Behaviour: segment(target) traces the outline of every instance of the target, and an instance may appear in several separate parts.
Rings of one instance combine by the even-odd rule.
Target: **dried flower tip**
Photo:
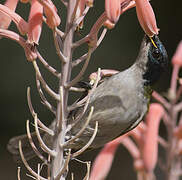
[[[105,0],[105,10],[108,18],[113,24],[117,24],[116,23],[118,20],[120,16],[121,7],[120,6],[120,0]]]
[[[136,159],[135,161],[134,159],[134,163],[133,166],[134,164],[134,168],[136,171],[140,171],[144,170],[144,165],[142,159]]]
[[[113,29],[115,27],[115,23],[114,25],[109,19],[105,21],[103,25],[106,27],[108,28],[106,29]]]
[[[21,0],[19,1],[23,3],[27,3],[31,0]]]
[[[27,60],[32,62],[33,61],[37,59],[37,53],[35,51],[35,46],[33,44],[29,44],[28,41],[24,47],[24,49]]]
[[[86,1],[86,5],[90,7],[93,7],[94,0],[84,0]]]
[[[158,34],[159,29],[157,27],[155,15],[151,5],[150,4],[148,0],[135,0],[136,6],[136,8],[137,16],[141,26],[146,34],[150,37],[151,37],[156,34]]]
[[[172,63],[173,65],[177,65],[182,66],[182,41],[180,41],[177,48],[175,53],[173,57],[172,58]]]
[[[109,69],[102,69],[101,72],[101,79],[107,77],[109,77],[113,75],[118,73],[120,71]],[[89,79],[91,84],[93,84],[97,78],[98,72],[94,72],[90,74]]]
[[[182,139],[182,124],[179,124],[178,127],[176,127],[174,131],[174,135],[179,139]]]

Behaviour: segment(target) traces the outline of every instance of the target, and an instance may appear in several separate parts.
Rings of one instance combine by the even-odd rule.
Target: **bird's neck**
[[[141,60],[136,62],[136,65],[140,72],[144,81],[144,85],[147,86],[152,86],[159,78],[161,74],[162,70],[160,66],[155,64],[147,58]]]

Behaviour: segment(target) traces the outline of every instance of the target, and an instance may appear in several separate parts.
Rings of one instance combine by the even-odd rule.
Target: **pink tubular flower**
[[[111,20],[115,18],[117,22],[117,19],[116,14],[117,14],[118,17],[126,11],[132,8],[136,5],[134,0],[121,0],[119,1],[107,1],[107,3],[106,5],[106,0],[105,2],[105,6],[107,5],[107,9],[105,8],[106,9],[106,13],[108,18],[105,22],[104,25],[105,26],[109,29],[115,28],[114,27],[116,22]],[[117,11],[117,7],[121,9],[117,12],[119,12],[121,13],[119,14],[116,13]],[[112,6],[109,5],[112,4]],[[119,4],[116,4],[117,3]],[[112,7],[114,8],[111,8]]]
[[[158,145],[158,130],[160,121],[163,115],[164,111],[163,107],[159,104],[158,103],[154,103],[150,105],[149,110],[149,111],[146,118],[147,128],[144,134],[144,143],[142,153],[142,157],[144,164],[145,169],[149,172],[151,172],[155,167],[157,161]]]
[[[47,25],[52,29],[58,26],[59,26],[59,25],[61,21],[60,17],[58,16],[56,7],[54,5],[51,0],[38,0],[41,5],[43,6],[44,10],[44,12],[47,18],[46,21]]]
[[[5,6],[0,4],[0,12],[4,14],[4,15],[9,17],[16,25],[19,31],[22,35],[25,35],[28,31],[28,26],[27,22],[16,13],[12,10]],[[7,25],[6,28],[1,28],[4,29],[8,28],[8,27]],[[1,23],[1,19],[0,21]]]
[[[150,37],[151,37],[155,34],[158,34],[159,29],[157,27],[155,16],[155,15],[151,6],[148,0],[135,0],[136,6],[136,8],[137,16],[141,26],[146,34]]]
[[[119,144],[119,142],[118,142],[113,141],[107,144],[106,144],[97,157],[94,162],[90,177],[90,179],[88,180],[101,180],[105,179],[112,165],[112,163],[114,158],[115,152]]]
[[[172,74],[171,83],[170,87],[169,92],[170,99],[175,99],[176,97],[176,93],[177,83],[178,75],[179,71],[181,66],[182,68],[182,41],[181,41],[178,46],[174,55],[172,58],[172,63],[174,67],[173,68]]]
[[[42,28],[43,9],[43,6],[36,0],[32,0],[31,3],[31,8],[29,16],[28,25],[29,25],[28,34],[28,42],[38,44]]]
[[[107,16],[107,17],[111,22],[111,23],[115,24],[118,20],[120,16],[121,7],[120,6],[120,0],[105,0],[105,8]]]
[[[90,177],[90,179],[88,180],[101,180],[105,179],[109,172],[112,165],[112,164],[117,147],[121,144],[123,144],[128,150],[132,156],[134,160],[134,165],[137,170],[141,170],[143,168],[143,164],[141,159],[140,161],[140,154],[139,150],[134,142],[128,137],[129,133],[119,137],[112,141],[106,144],[97,157],[94,162]]]
[[[1,11],[0,12],[0,28],[4,29],[8,29],[9,26],[11,22],[12,18],[9,16],[8,16]],[[14,12],[16,8],[18,1],[19,0],[7,0],[4,5]]]
[[[126,136],[129,134],[125,134],[125,135],[119,137],[105,145],[95,160],[93,166],[89,180],[101,180],[105,179],[109,172],[114,158],[115,152],[118,146],[122,143],[129,151],[135,160],[139,159],[140,155],[140,152],[139,152],[137,147],[133,141],[128,137]]]
[[[180,41],[180,42],[173,57],[172,58],[172,64],[175,65],[182,66],[182,41]]]

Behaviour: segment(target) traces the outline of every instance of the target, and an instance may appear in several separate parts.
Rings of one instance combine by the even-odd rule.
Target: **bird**
[[[98,130],[95,138],[89,148],[92,149],[98,148],[103,146],[114,139],[130,131],[140,123],[147,112],[150,102],[153,86],[163,72],[167,69],[168,61],[168,56],[164,46],[157,35],[150,37],[144,35],[137,58],[134,63],[130,67],[123,71],[113,75],[105,80],[97,86],[93,93],[91,94],[89,104],[87,109],[81,120],[69,131],[66,137],[70,138],[75,136],[83,126],[88,116],[91,107],[95,107],[90,121],[83,133],[72,143],[68,145],[71,149],[77,150],[85,145],[89,140],[93,134],[96,122],[98,122]],[[28,160],[32,155],[27,136],[24,135],[11,138],[7,146],[9,151],[14,155],[19,156],[18,141],[21,139],[25,156]],[[71,112],[71,115],[68,119],[68,124],[73,122],[76,117],[82,112],[83,108],[82,106]],[[48,146],[51,146],[52,138],[46,134],[43,138]],[[51,130],[55,128],[55,120],[50,126]],[[32,136],[36,142],[35,134],[34,132]]]

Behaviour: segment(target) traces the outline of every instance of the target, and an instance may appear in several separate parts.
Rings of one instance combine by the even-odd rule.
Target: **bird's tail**
[[[35,154],[29,142],[28,137],[26,134],[24,135],[22,135],[11,138],[8,143],[7,148],[9,152],[13,155],[13,159],[17,162],[21,162],[21,157],[19,151],[19,142],[21,139],[22,148],[25,159],[28,160],[33,159],[31,158],[35,157]],[[32,138],[35,145],[40,151],[41,152],[43,151],[39,148],[39,144],[35,133],[31,133]]]

